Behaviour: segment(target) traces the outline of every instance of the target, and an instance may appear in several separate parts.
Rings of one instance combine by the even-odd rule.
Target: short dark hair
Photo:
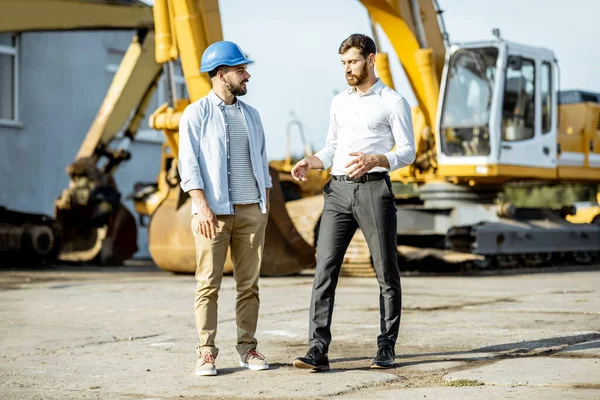
[[[339,48],[339,54],[343,54],[351,48],[353,47],[358,49],[363,57],[367,58],[371,54],[376,54],[377,50],[376,45],[372,38],[366,35],[362,34],[352,34],[342,42]]]
[[[217,74],[219,70],[222,66],[217,66],[212,70],[208,72],[208,75],[210,79],[214,78]]]

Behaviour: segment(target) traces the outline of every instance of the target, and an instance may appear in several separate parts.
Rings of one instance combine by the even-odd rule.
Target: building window
[[[7,125],[14,125],[19,123],[18,100],[18,58],[19,36],[11,34],[0,34],[0,124]]]
[[[167,102],[166,89],[166,80],[163,74],[160,78],[154,94],[149,103],[141,122],[140,127],[134,140],[155,143],[163,143],[165,139],[162,131],[158,131],[149,127],[149,117],[160,105]],[[174,64],[174,80],[177,99],[188,98],[188,93],[180,62],[176,61]],[[107,70],[110,78],[109,85],[118,69],[126,51],[115,49],[108,49],[108,61]]]
[[[533,138],[535,133],[535,65],[533,60],[511,55],[508,60],[506,75],[503,107],[502,130],[503,141],[515,141]]]
[[[552,77],[551,64],[548,62],[543,62],[541,72],[541,85],[540,92],[541,90],[542,110],[542,133],[544,134],[550,132],[552,127],[552,117],[553,105],[552,98],[553,94],[552,85]]]

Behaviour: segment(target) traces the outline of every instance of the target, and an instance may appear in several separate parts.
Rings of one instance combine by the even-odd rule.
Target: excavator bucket
[[[60,232],[60,240],[61,244],[58,259],[65,262],[95,262],[105,265],[120,265],[137,251],[137,227],[135,218],[121,202],[121,196],[114,180],[110,175],[103,174],[97,166],[95,158],[91,157],[81,157],[69,165],[66,170],[70,178],[70,186],[55,200],[55,220]]]
[[[177,273],[195,273],[196,267],[196,253],[194,239],[191,232],[191,199],[187,196],[182,196],[179,187],[171,188],[169,195],[157,209],[152,216],[149,228],[149,247],[153,260],[161,269]],[[270,194],[270,211],[266,231],[263,261],[261,268],[261,276],[282,276],[298,274],[301,270],[315,267],[315,250],[300,234],[296,229],[288,213],[279,181],[277,171],[271,168],[270,172],[273,182],[273,187]],[[232,273],[233,267],[229,254],[224,267],[224,274]]]
[[[103,265],[120,265],[137,252],[137,225],[134,217],[125,206],[120,203],[115,214],[110,216],[107,224],[99,227],[88,224],[88,219],[83,218],[79,210],[58,210],[56,216],[61,238],[61,244],[58,259],[65,262],[97,262]]]
[[[265,235],[265,245],[261,273],[265,276],[282,276],[296,274],[304,269],[313,268],[316,264],[314,247],[300,233],[293,223],[287,206],[295,202],[285,202],[278,176],[278,172],[270,167],[270,174],[272,178],[273,187],[270,192],[270,213]],[[319,215],[322,209],[318,209]]]

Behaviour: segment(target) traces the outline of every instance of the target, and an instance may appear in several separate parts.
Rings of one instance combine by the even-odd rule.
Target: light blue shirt
[[[217,215],[234,215],[234,206],[231,200],[231,157],[229,149],[229,129],[226,123],[222,108],[226,104],[211,90],[208,95],[189,105],[184,111],[179,124],[178,168],[181,179],[181,188],[186,192],[195,189],[203,190],[211,210]],[[257,110],[238,99],[241,110],[247,123],[252,171],[258,185],[260,196],[259,204],[262,212],[266,214],[266,189],[271,188],[272,184],[269,170],[264,129]],[[192,214],[198,213],[197,205],[192,203]]]

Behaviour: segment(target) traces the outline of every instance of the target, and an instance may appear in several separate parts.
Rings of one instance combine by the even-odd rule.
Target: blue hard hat
[[[247,59],[238,45],[232,42],[226,41],[220,41],[212,44],[207,48],[203,54],[201,61],[201,67],[200,72],[207,72],[211,71],[217,67],[223,65],[232,66],[251,63],[254,61]]]

